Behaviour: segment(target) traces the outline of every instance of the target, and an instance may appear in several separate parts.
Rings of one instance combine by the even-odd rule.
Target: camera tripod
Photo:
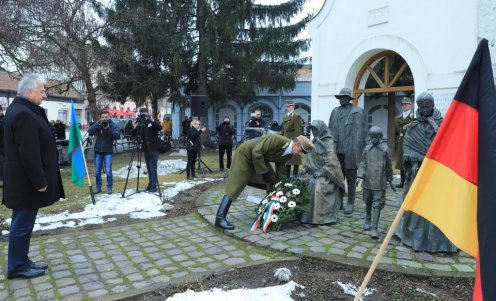
[[[121,197],[123,198],[125,197],[125,193],[129,179],[130,172],[134,161],[136,156],[137,158],[136,160],[137,174],[136,191],[128,195],[129,196],[145,191],[146,190],[139,190],[140,172],[141,168],[141,164],[143,156],[142,144],[143,140],[142,135],[144,129],[144,124],[139,124],[136,135],[135,144],[132,151],[131,156],[128,167],[128,172],[126,178],[125,185]],[[160,198],[162,198],[162,195],[159,183],[158,182],[158,178],[157,171],[155,171],[155,176],[158,193]]]
[[[199,170],[204,177],[205,175],[205,169],[208,169],[211,173],[213,172],[204,162],[201,158],[201,150],[199,150],[197,154],[196,164],[198,165],[197,170]],[[180,174],[184,173],[187,169],[186,167],[185,169],[180,172]]]

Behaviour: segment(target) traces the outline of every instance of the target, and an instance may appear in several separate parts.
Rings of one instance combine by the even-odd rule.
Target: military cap
[[[306,153],[315,147],[313,143],[306,137],[302,135],[301,135],[296,138],[298,142],[301,146],[304,153]]]

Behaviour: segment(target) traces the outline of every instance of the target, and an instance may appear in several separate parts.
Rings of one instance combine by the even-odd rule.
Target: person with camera
[[[260,109],[256,109],[252,114],[251,119],[247,122],[247,126],[250,128],[261,128],[265,127],[265,123],[263,122],[262,117],[261,111]],[[262,132],[261,130],[253,129],[247,129],[246,132],[247,139],[251,139],[262,136]]]
[[[95,136],[94,149],[94,162],[95,166],[96,188],[95,193],[100,193],[102,185],[102,169],[104,163],[105,165],[105,170],[107,177],[107,193],[112,195],[113,187],[112,161],[114,140],[119,138],[119,130],[115,124],[110,119],[109,113],[107,110],[103,110],[100,114],[100,120],[92,124],[88,130],[88,135]]]
[[[146,188],[146,192],[157,192],[158,179],[157,178],[157,168],[160,151],[161,142],[160,141],[159,134],[162,129],[162,126],[159,120],[154,120],[146,108],[141,108],[137,119],[134,125],[134,132],[133,136],[136,136],[137,141],[141,142],[141,146],[144,153],[148,174],[149,182]]]
[[[227,169],[229,169],[231,165],[232,150],[233,146],[233,141],[232,137],[236,132],[234,128],[230,123],[230,119],[229,116],[225,116],[223,122],[217,128],[217,132],[219,139],[219,164],[220,172],[224,172],[224,163],[223,158],[225,152],[227,155]]]
[[[198,120],[194,120],[191,122],[191,126],[187,133],[187,139],[188,139],[186,147],[188,158],[187,167],[186,165],[187,179],[191,180],[195,178],[195,165],[198,153],[199,153],[201,148],[200,137],[201,134],[206,131],[205,126],[201,127],[201,122]]]

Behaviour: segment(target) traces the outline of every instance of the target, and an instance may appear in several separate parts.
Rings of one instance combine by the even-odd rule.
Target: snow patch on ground
[[[144,192],[135,193],[134,189],[127,189],[124,198],[122,198],[122,193],[106,194],[99,194],[95,195],[96,205],[91,204],[91,199],[89,195],[80,198],[88,203],[81,212],[73,212],[65,211],[55,214],[51,214],[39,213],[33,231],[46,230],[51,230],[63,227],[68,227],[72,228],[79,227],[89,224],[100,224],[115,221],[115,215],[127,215],[131,218],[136,219],[149,219],[166,215],[166,211],[174,207],[168,203],[163,203],[157,193],[152,194]],[[172,182],[161,183],[163,199],[167,201],[174,197],[180,192],[201,184],[217,180],[213,178],[205,178],[192,181]],[[10,226],[11,220],[10,218],[4,222]],[[1,235],[8,235],[8,231],[3,230]]]
[[[349,295],[356,296],[359,288],[354,285],[350,283],[346,283],[346,284],[339,281],[333,283],[337,284],[343,289],[344,293]],[[363,301],[363,297],[370,295],[375,291],[377,290],[373,288],[366,288],[363,293],[362,298],[361,296],[360,301]]]
[[[165,300],[168,301],[216,301],[220,300],[239,301],[292,301],[291,294],[296,288],[305,288],[293,281],[291,281],[283,285],[251,289],[237,289],[225,291],[219,288],[215,288],[208,291],[196,292],[189,290],[183,293],[178,293],[173,296]]]
[[[173,156],[182,156],[187,157],[187,150],[185,149],[180,149],[174,152],[172,152],[168,155]]]
[[[429,295],[433,297],[437,297],[437,295],[433,293],[426,291],[420,288],[418,288],[414,289],[418,292],[423,293]]]
[[[113,171],[113,176],[115,177],[126,178],[129,172],[129,178],[136,178],[138,175],[138,170],[140,173],[140,178],[142,177],[147,178],[146,173],[147,171],[145,162],[143,157],[143,161],[141,163],[140,168],[138,168],[138,162],[134,161],[131,165],[131,170],[129,170],[129,166],[118,169]],[[173,173],[184,170],[186,168],[187,162],[180,160],[162,160],[158,162],[157,169],[157,173],[159,176]]]

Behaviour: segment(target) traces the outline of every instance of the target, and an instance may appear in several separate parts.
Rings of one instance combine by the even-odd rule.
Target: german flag
[[[496,301],[496,227],[496,94],[487,39],[482,39],[450,106],[441,126],[402,205],[403,209],[415,212],[433,223],[459,248],[477,259],[476,279],[473,300]]]

